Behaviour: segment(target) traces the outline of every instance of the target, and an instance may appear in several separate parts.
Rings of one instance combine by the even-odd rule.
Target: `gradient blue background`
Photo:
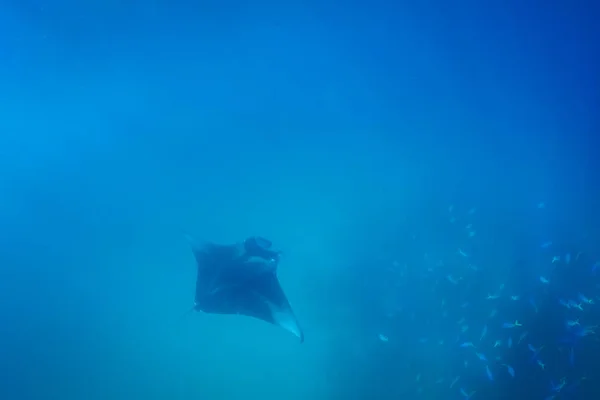
[[[597,253],[600,234],[599,121],[600,87],[598,10],[592,2],[373,2],[357,3],[126,1],[5,1],[0,4],[0,397],[4,399],[232,399],[254,397],[297,399],[397,398],[398,387],[408,388],[425,356],[410,348],[384,357],[377,346],[372,304],[376,295],[359,281],[376,278],[371,264],[389,259],[419,259],[418,251],[456,251],[452,241],[438,225],[438,217],[451,204],[466,210],[474,206],[484,215],[488,241],[479,245],[491,260],[511,257],[515,243],[536,242],[552,236]],[[194,259],[179,233],[182,228],[210,241],[232,242],[251,234],[267,235],[287,253],[279,277],[307,334],[301,347],[290,335],[254,320],[197,315],[179,319],[193,301]],[[424,295],[415,285],[402,292],[403,307],[417,307]],[[550,211],[542,220],[529,214],[542,200]],[[403,240],[417,230],[423,239],[417,249]],[[499,262],[489,277],[507,273]],[[444,364],[444,357],[429,354],[432,363]],[[377,384],[394,371],[393,379]]]

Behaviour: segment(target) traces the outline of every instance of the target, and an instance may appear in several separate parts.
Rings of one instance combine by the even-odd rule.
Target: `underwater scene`
[[[228,400],[232,399],[337,400],[600,400],[600,67],[600,8],[589,2],[542,3],[529,1],[479,2],[269,2],[153,0],[4,0],[0,5],[0,400]]]

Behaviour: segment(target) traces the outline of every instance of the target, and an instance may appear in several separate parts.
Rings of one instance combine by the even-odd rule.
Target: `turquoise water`
[[[599,252],[598,93],[597,10],[589,5],[437,3],[409,4],[238,3],[163,1],[47,2],[26,0],[2,2],[0,12],[0,399],[239,399],[253,397],[293,399],[592,399],[598,398],[598,337],[593,327],[600,324]],[[218,243],[233,243],[253,234],[268,237],[284,254],[277,274],[306,335],[303,344],[284,330],[250,318],[192,313],[196,264],[181,231]]]

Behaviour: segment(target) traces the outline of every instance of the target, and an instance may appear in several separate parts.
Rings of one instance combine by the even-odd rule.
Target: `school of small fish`
[[[414,393],[416,399],[435,389],[428,398],[471,400],[491,398],[490,393],[501,389],[507,393],[520,393],[519,388],[527,387],[527,399],[553,400],[582,398],[582,388],[595,378],[595,371],[600,369],[600,340],[596,333],[600,327],[600,283],[598,254],[587,254],[578,250],[572,242],[560,244],[563,238],[546,237],[528,250],[526,261],[505,268],[497,265],[498,256],[479,253],[484,246],[477,244],[478,234],[474,228],[478,220],[475,207],[461,214],[452,205],[448,209],[448,223],[455,227],[462,241],[454,254],[441,257],[426,254],[418,275],[414,273],[407,277],[408,266],[396,261],[392,263],[394,271],[407,280],[411,278],[410,287],[431,288],[431,292],[423,293],[423,307],[417,311],[405,303],[387,317],[400,321],[396,326],[410,326],[412,341],[403,331],[402,339],[394,337],[394,329],[377,333],[381,346],[390,346],[401,340],[400,346],[422,346],[423,352],[454,361],[451,368],[433,368],[416,372]],[[547,213],[548,209],[545,203],[538,203],[531,212]]]

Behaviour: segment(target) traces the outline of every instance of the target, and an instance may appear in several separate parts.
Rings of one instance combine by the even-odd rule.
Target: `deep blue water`
[[[358,3],[126,1],[8,0],[0,3],[0,399],[240,399],[244,398],[323,399],[473,399],[598,399],[600,392],[600,276],[600,176],[600,82],[599,9],[593,2],[370,2]],[[195,261],[180,231],[211,241],[230,244],[255,233],[269,238],[285,253],[277,274],[307,335],[303,345],[283,330],[250,318],[196,313],[182,317],[194,302]]]

